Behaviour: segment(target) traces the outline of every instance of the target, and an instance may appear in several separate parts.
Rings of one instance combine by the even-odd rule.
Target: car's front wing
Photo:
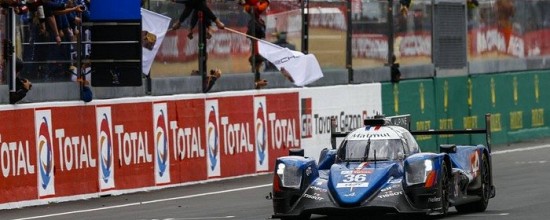
[[[325,184],[320,184],[316,181],[300,196],[294,196],[295,198],[284,196],[279,197],[275,194],[273,200],[275,207],[276,205],[295,201],[288,211],[283,213],[276,213],[271,217],[278,218],[293,216],[298,216],[302,214],[343,215],[360,215],[364,213],[372,214],[375,213],[424,213],[428,214],[433,210],[438,208],[440,200],[435,189],[418,189],[407,195],[403,189],[401,182],[391,183],[384,187],[357,206],[342,206],[337,203],[331,195]],[[349,193],[342,196],[355,196],[352,188]]]

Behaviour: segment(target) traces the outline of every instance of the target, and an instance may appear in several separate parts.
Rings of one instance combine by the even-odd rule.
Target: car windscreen
[[[376,160],[381,161],[390,160],[397,160],[398,158],[399,152],[403,153],[403,142],[399,139],[376,139],[374,140],[345,140],[340,147],[338,151],[338,156],[340,160],[347,161],[372,161]]]

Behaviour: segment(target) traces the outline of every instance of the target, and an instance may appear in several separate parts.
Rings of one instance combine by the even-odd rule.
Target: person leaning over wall
[[[32,87],[32,83],[27,79],[20,76],[20,72],[21,72],[24,66],[23,62],[21,59],[17,58],[16,63],[16,87],[15,92],[10,92],[10,104],[14,104],[20,101],[26,96],[28,92]]]

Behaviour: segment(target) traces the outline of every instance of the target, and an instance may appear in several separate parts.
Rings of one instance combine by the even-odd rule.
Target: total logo
[[[299,148],[300,146],[299,132],[296,126],[296,118],[279,118],[276,113],[269,113],[268,116],[269,125],[271,138],[271,143],[272,149],[291,148]]]
[[[254,152],[254,146],[251,141],[250,123],[246,122],[235,122],[231,121],[229,116],[222,116],[220,119],[223,130],[222,136],[223,142],[224,155],[233,155],[250,152]]]
[[[23,143],[22,141],[14,142],[3,142],[1,133],[0,136],[0,164],[2,172],[3,177],[7,178],[11,176],[17,176],[31,174],[35,174],[35,166],[30,159],[29,146],[29,141],[27,140]]]
[[[65,129],[61,128],[55,130],[55,136],[57,140],[58,144],[60,167],[60,171],[69,171],[73,169],[95,168],[97,162],[93,155],[92,151],[91,140],[91,135],[81,136],[72,136],[67,137],[65,133]]]
[[[204,158],[206,153],[203,144],[202,134],[202,129],[199,127],[179,127],[178,121],[170,121],[170,134],[172,139],[173,151],[173,156],[175,160],[182,160],[196,158]]]
[[[110,189],[115,187],[114,179],[114,166],[113,143],[113,137],[111,129],[112,125],[111,115],[111,111],[110,107],[101,107],[96,109],[96,122],[98,134],[97,135],[98,139],[99,159],[99,180],[100,190],[105,190]]]
[[[219,122],[218,117],[219,113],[218,109],[218,100],[207,100],[205,103],[205,113],[206,119],[205,121],[206,127],[207,153],[208,151],[207,162],[207,171],[208,177],[213,177],[220,176],[221,173],[220,160],[219,131]]]
[[[53,149],[52,138],[51,111],[49,110],[40,110],[35,112],[35,120],[37,152],[37,162],[39,171],[38,180],[38,189],[39,197],[49,196],[55,194],[55,178],[53,170],[54,170],[54,154]]]
[[[154,133],[155,131],[154,139],[156,160],[155,161],[155,181],[157,184],[166,183],[170,183],[170,171],[169,150],[167,120],[167,103],[158,103],[153,105],[154,117]]]
[[[267,160],[269,158],[268,153],[269,155],[267,144],[267,131],[266,108],[266,97],[254,97],[255,121],[255,134],[256,138],[255,142],[256,150],[256,171],[267,171],[269,167]]]
[[[126,166],[153,162],[153,157],[149,150],[149,146],[148,137],[147,131],[126,131],[124,125],[115,125],[114,129],[117,140],[119,157],[120,164]]]

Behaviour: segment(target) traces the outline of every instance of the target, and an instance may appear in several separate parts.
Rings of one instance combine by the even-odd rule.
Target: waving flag
[[[148,75],[149,73],[155,57],[165,36],[170,24],[171,18],[142,8],[141,10],[142,18],[142,34],[144,34],[144,42],[145,42],[142,54],[142,70],[144,74]]]
[[[289,74],[293,83],[297,86],[303,86],[311,83],[323,77],[323,73],[317,60],[313,54],[308,54],[306,55],[300,52],[281,47],[272,43],[262,40],[258,40],[259,53],[266,59],[275,65],[277,69],[283,72],[283,74]]]

